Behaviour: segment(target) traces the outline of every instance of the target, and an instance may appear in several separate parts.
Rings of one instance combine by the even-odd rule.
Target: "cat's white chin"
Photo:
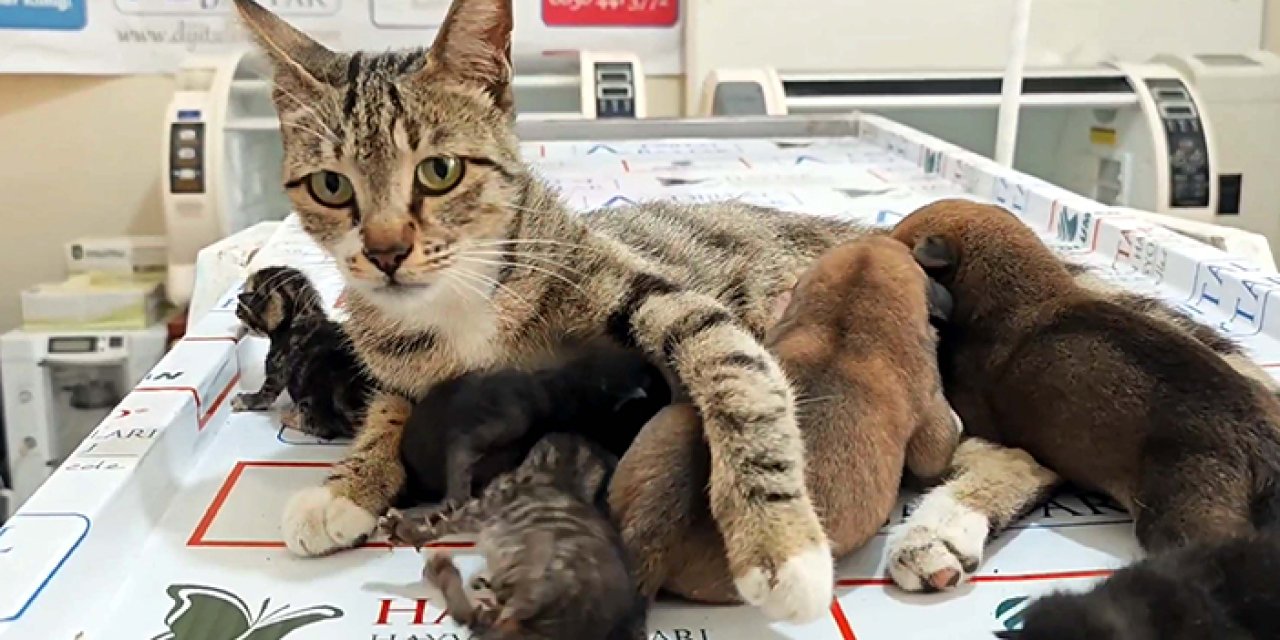
[[[400,331],[431,331],[443,343],[451,348],[464,365],[471,366],[486,366],[492,363],[494,357],[493,342],[499,333],[494,301],[489,298],[490,293],[477,283],[475,276],[453,275],[447,270],[441,272],[434,285],[414,291],[392,294],[369,287],[367,283],[352,287],[355,292],[378,309],[382,316]]]

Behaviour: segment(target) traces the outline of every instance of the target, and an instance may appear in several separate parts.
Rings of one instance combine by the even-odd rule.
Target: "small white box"
[[[167,265],[167,242],[164,236],[123,236],[119,237],[89,238],[77,239],[65,245],[65,255],[68,271],[72,274],[97,272],[102,273],[131,274],[164,272]]]
[[[75,275],[63,282],[36,285],[21,292],[24,328],[28,330],[97,329],[143,329],[160,321],[163,310],[163,290],[161,281],[154,277],[122,277],[96,273]]]

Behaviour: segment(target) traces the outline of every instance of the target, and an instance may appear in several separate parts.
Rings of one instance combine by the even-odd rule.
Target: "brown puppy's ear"
[[[915,259],[926,271],[942,269],[953,267],[956,261],[955,252],[943,237],[934,235],[925,237],[918,241],[913,248],[913,255]]]
[[[955,304],[949,291],[942,285],[932,278],[927,279],[927,299],[930,319],[943,322],[950,319]]]

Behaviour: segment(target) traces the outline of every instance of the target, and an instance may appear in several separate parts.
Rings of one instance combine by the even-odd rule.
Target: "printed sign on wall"
[[[0,0],[0,38],[4,43],[0,73],[120,74],[173,72],[189,55],[225,53],[247,48],[247,34],[240,28],[231,0]],[[649,73],[668,74],[681,72],[680,0],[513,0],[515,11],[514,53],[517,63],[554,51],[595,49],[636,53]],[[420,47],[431,43],[451,0],[258,0],[264,5],[328,46],[342,50]]]

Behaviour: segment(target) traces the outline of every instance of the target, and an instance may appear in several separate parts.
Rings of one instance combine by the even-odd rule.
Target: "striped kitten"
[[[605,514],[605,488],[616,462],[608,453],[576,435],[550,434],[538,442],[518,468],[495,479],[480,496],[421,520],[406,518],[393,511],[381,522],[391,539],[418,547],[455,533],[479,533],[477,545],[485,557],[489,574],[488,588],[498,600],[496,608],[473,604],[465,593],[460,574],[448,556],[436,555],[429,560],[425,573],[429,582],[443,593],[451,616],[474,631],[477,639],[562,639],[641,640],[646,637],[647,600],[638,591],[634,570],[616,530]]]
[[[847,223],[729,203],[701,206],[655,203],[579,216],[521,160],[513,128],[510,50],[512,21],[511,0],[455,0],[430,51],[333,53],[250,0],[236,0],[240,14],[276,67],[274,99],[282,120],[285,188],[307,232],[333,256],[348,285],[350,317],[345,327],[384,392],[374,396],[352,450],[321,486],[301,491],[287,504],[282,529],[287,547],[298,555],[321,555],[361,543],[406,480],[399,456],[401,433],[413,402],[438,381],[479,369],[529,363],[557,346],[604,336],[639,350],[672,373],[700,411],[713,461],[709,486],[711,512],[726,541],[729,566],[741,596],[777,620],[808,621],[824,615],[832,598],[834,560],[805,485],[803,446],[796,424],[793,393],[775,359],[759,343],[775,299],[818,252],[866,232]]]
[[[236,316],[250,333],[271,339],[265,363],[265,379],[259,391],[238,394],[231,401],[234,411],[259,411],[268,409],[284,390],[294,404],[283,412],[281,420],[288,427],[325,439],[352,436],[362,417],[372,382],[366,375],[341,325],[327,316],[319,294],[305,274],[291,267],[271,266],[260,269],[248,277],[238,298]]]

